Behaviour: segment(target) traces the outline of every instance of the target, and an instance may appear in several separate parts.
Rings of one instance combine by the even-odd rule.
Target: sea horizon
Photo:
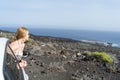
[[[30,33],[31,34],[41,36],[49,36],[56,37],[67,38],[75,40],[80,40],[78,41],[82,40],[95,41],[96,41],[108,43],[112,43],[112,46],[117,47],[119,47],[120,49],[120,37],[119,39],[120,32],[106,31],[97,31],[93,30],[95,31],[89,30],[79,30],[65,29],[57,29],[51,28],[53,29],[45,28],[28,28]],[[10,28],[4,27],[0,27],[0,30],[10,31],[11,32],[15,32],[17,28],[11,27],[13,28],[8,27]]]

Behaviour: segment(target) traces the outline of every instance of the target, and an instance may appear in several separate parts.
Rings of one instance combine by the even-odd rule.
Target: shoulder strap
[[[21,74],[22,72],[21,77],[22,75],[21,80],[24,80],[22,68],[20,67],[19,62],[20,62],[15,55],[9,44],[8,45],[8,46],[10,49],[13,55],[16,62],[17,64],[18,62],[18,67],[19,67]]]

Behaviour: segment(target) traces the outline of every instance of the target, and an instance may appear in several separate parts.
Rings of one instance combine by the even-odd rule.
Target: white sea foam
[[[113,42],[112,47],[119,47],[119,44],[114,43]]]

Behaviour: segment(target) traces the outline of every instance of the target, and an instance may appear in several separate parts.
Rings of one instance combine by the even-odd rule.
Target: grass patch
[[[97,56],[101,58],[102,60],[107,62],[111,64],[113,63],[113,58],[105,52],[94,52],[90,53],[89,51],[88,55],[95,56]]]
[[[30,38],[26,41],[28,42],[32,42],[35,41],[31,38]]]

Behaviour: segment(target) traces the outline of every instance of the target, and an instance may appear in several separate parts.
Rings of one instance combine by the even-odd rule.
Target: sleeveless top
[[[22,55],[23,57],[23,52],[21,52],[22,50],[21,46],[23,45],[19,43],[21,42],[18,41],[18,47],[19,45],[17,52],[16,50],[15,55],[19,61],[20,59],[21,61]]]

